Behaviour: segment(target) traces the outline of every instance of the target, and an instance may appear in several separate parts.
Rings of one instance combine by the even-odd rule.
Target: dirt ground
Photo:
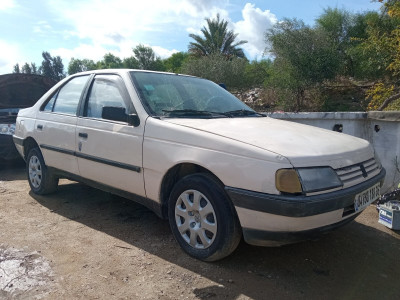
[[[276,248],[266,248],[250,246],[242,242],[232,256],[217,263],[204,263],[191,258],[182,252],[173,238],[167,222],[160,219],[149,210],[135,203],[71,181],[62,180],[57,193],[44,197],[33,195],[30,191],[23,166],[2,166],[0,168],[0,299],[7,299],[400,299],[400,234],[379,224],[377,211],[372,205],[352,223],[317,240]]]

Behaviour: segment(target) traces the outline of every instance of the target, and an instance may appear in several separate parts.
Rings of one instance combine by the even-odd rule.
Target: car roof
[[[92,70],[73,74],[68,77],[75,76],[91,74],[107,74],[111,73],[124,74],[131,72],[142,72],[160,74],[178,75],[179,76],[189,77],[198,78],[198,77],[190,75],[184,74],[175,73],[159,71],[148,70],[138,69],[99,69],[95,70]]]

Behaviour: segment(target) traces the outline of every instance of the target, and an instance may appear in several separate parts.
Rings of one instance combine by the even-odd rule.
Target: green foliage
[[[43,61],[40,67],[38,68],[35,63],[25,63],[21,68],[17,62],[13,69],[13,73],[18,73],[33,74],[42,75],[54,79],[55,81],[59,81],[65,77],[64,68],[61,57],[60,56],[52,57],[49,52],[42,52]]]
[[[399,100],[399,84],[398,77],[400,74],[400,2],[391,0],[385,1],[382,0],[383,5],[382,10],[382,15],[368,24],[368,36],[359,47],[367,53],[375,53],[375,56],[369,57],[369,61],[374,62],[381,71],[384,76],[369,90],[367,95],[370,102],[368,106],[368,110],[382,109],[391,110],[400,110]]]
[[[133,49],[134,55],[138,63],[138,65],[139,69],[148,70],[160,71],[164,71],[164,66],[161,59],[155,55],[155,54],[152,48],[140,44]]]
[[[341,62],[334,42],[325,31],[318,28],[314,29],[306,25],[301,21],[295,19],[291,20],[287,19],[276,24],[271,30],[266,33],[266,39],[271,45],[269,52],[275,56],[272,78],[271,82],[279,88],[289,89],[296,94],[296,110],[301,109],[305,98],[305,90],[310,87],[320,84],[325,80],[334,78],[341,67]]]
[[[240,46],[248,41],[236,41],[238,35],[228,28],[228,23],[218,15],[214,18],[207,18],[200,35],[192,34],[188,35],[193,39],[188,46],[188,52],[179,52],[164,60],[157,56],[152,48],[140,44],[133,48],[132,56],[122,59],[110,53],[105,54],[102,60],[95,62],[89,59],[71,59],[68,68],[68,74],[95,69],[121,68],[155,70],[189,74],[209,79],[218,83],[225,83],[230,90],[237,90],[244,95],[248,95],[243,91],[256,87],[264,87],[264,91],[257,94],[257,99],[264,97],[261,102],[271,107],[278,105],[282,109],[297,111],[305,109],[320,110],[376,109],[388,104],[387,109],[399,109],[400,89],[400,0],[377,0],[382,3],[381,13],[373,12],[358,13],[354,14],[342,9],[328,8],[317,18],[314,26],[307,26],[302,21],[294,19],[283,19],[264,35],[267,45],[266,51],[270,54],[271,59],[248,62]],[[39,69],[35,64],[16,64],[13,69],[14,73],[42,74],[56,80],[65,77],[61,57],[53,57],[47,52],[43,52],[43,61]],[[368,108],[363,98],[367,88],[373,86],[367,93],[369,104]]]
[[[275,56],[277,64],[282,64],[296,81],[299,87],[306,87],[323,81],[326,79],[334,78],[337,74],[340,62],[336,52],[335,45],[325,32],[321,30],[311,28],[305,25],[302,21],[285,19],[286,20],[277,24],[271,31],[267,33],[267,38],[271,45],[270,53]]]
[[[29,63],[31,64],[26,63],[20,68],[19,64],[17,63],[15,66],[14,64],[13,73],[36,74],[40,74],[40,72],[35,63]]]
[[[354,69],[353,58],[348,51],[351,46],[351,39],[356,31],[354,29],[356,17],[345,10],[340,10],[336,8],[327,8],[321,16],[316,20],[317,24],[316,29],[322,30],[322,34],[326,35],[332,44],[331,46],[334,51],[338,61],[340,62],[340,67],[337,71],[337,74],[344,75],[354,76]],[[362,28],[357,28],[362,32]]]
[[[68,74],[71,75],[80,72],[82,72],[96,69],[96,65],[93,60],[85,59],[79,59],[71,58],[71,61],[69,62],[68,69]]]
[[[42,54],[43,60],[40,68],[39,69],[40,74],[47,77],[51,78],[56,81],[59,81],[65,77],[64,68],[61,57],[60,56],[52,57],[49,52],[44,51]]]
[[[124,58],[122,63],[124,68],[133,69],[139,69],[139,63],[137,59],[133,56],[126,58]]]
[[[247,60],[235,57],[229,60],[227,60],[225,55],[217,53],[198,58],[193,57],[185,61],[180,71],[185,74],[196,76],[208,79],[218,83],[224,83],[228,89],[239,88],[243,87],[245,84],[244,76],[247,63]]]
[[[379,107],[383,104],[384,100],[388,98],[394,93],[395,87],[394,85],[386,85],[386,84],[382,82],[377,82],[379,83],[375,84],[372,88],[368,90],[367,95],[368,98],[371,99],[368,105],[368,110],[371,111],[378,110]]]
[[[254,87],[259,86],[257,87],[263,86],[263,85],[266,81],[268,78],[271,71],[273,62],[269,59],[262,59],[264,60],[256,61],[257,60],[247,63],[245,67],[244,78],[244,83],[246,87]]]
[[[235,42],[238,34],[236,34],[231,30],[227,30],[228,22],[220,18],[218,13],[216,19],[206,18],[207,27],[204,26],[201,30],[204,37],[196,34],[190,34],[189,36],[196,41],[194,42],[190,42],[189,47],[189,52],[194,55],[198,57],[202,56],[206,56],[217,53],[223,54],[227,57],[237,57],[244,58],[245,56],[243,50],[237,47],[244,44],[248,42],[243,40]]]
[[[189,54],[186,52],[178,52],[173,54],[168,58],[164,60],[164,65],[167,72],[180,73],[181,71],[180,72],[183,63],[189,58]]]
[[[21,73],[30,74],[32,74],[32,70],[31,66],[27,63],[26,63],[22,66],[21,70]]]
[[[366,26],[367,37],[360,40],[360,43],[353,49],[360,52],[362,56],[360,60],[363,66],[364,76],[373,79],[379,79],[383,76],[392,76],[391,70],[389,69],[389,65],[393,62],[398,52],[396,48],[396,29],[400,24],[399,20],[392,19],[386,14],[378,15],[369,14],[367,20],[367,28]]]
[[[103,60],[100,61],[96,63],[96,69],[114,69],[123,68],[123,64],[121,59],[111,53],[108,53],[104,55]]]
[[[21,73],[20,67],[18,63],[15,65],[14,65],[13,69],[13,73]]]

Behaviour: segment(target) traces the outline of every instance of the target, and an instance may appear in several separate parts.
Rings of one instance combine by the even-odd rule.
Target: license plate
[[[380,197],[380,183],[379,183],[360,193],[355,196],[354,204],[355,212],[360,211],[366,208],[367,206]]]

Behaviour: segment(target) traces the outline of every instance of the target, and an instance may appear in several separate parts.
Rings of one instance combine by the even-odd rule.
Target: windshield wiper
[[[224,113],[214,112],[210,111],[206,111],[190,109],[178,109],[174,110],[162,110],[162,111],[170,116],[174,115],[177,116],[215,116],[215,115],[228,117],[229,116]]]
[[[266,116],[263,114],[261,114],[251,110],[240,109],[238,110],[234,110],[225,112],[223,113],[231,117],[238,116],[249,116],[253,115],[262,116]]]

